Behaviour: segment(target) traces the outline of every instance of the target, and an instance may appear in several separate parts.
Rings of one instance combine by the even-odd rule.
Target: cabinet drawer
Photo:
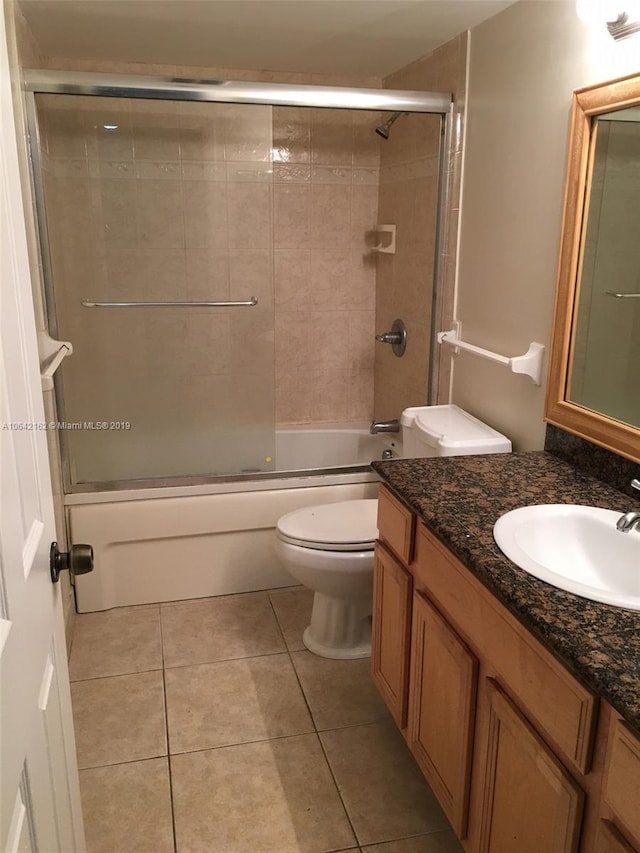
[[[383,484],[379,492],[377,521],[379,536],[407,566],[411,560],[413,555],[413,549],[415,525],[415,517]]]
[[[622,721],[618,720],[615,724],[612,739],[612,745],[605,785],[605,801],[621,824],[629,833],[636,843],[640,843],[640,741],[626,726]]]
[[[416,556],[412,567],[416,589],[423,588],[475,652],[499,675],[521,707],[558,750],[583,773],[589,769],[595,719],[595,698],[494,598],[463,564],[452,555],[421,523],[416,534]]]

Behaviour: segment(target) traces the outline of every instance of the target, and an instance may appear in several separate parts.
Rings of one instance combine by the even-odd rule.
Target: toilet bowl
[[[374,545],[377,534],[377,499],[348,501],[304,508],[281,516],[276,527],[276,552],[280,560],[295,579],[315,593],[310,623],[303,633],[303,643],[311,652],[331,659],[346,659],[368,657],[371,650],[371,621]]]

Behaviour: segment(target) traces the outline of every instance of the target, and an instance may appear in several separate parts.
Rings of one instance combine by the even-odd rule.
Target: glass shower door
[[[37,96],[43,190],[51,271],[55,337],[73,342],[74,352],[58,371],[58,397],[71,490],[95,483],[234,474],[273,470],[275,454],[271,107],[263,106],[46,94]]]

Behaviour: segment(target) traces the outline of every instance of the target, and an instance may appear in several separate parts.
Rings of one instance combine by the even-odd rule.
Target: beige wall
[[[395,224],[397,228],[397,248],[395,254],[380,254],[377,261],[376,326],[378,332],[388,331],[395,317],[402,319],[407,327],[407,350],[401,358],[394,357],[390,346],[377,344],[375,360],[375,420],[398,418],[405,407],[426,404],[429,370],[439,157],[439,135],[440,119],[432,115],[414,115],[400,117],[391,130],[389,141],[383,143],[381,156],[379,209],[381,222]],[[453,156],[450,166],[451,202],[448,216],[448,234],[446,244],[440,248],[444,275],[442,312],[437,325],[447,329],[452,316],[455,275],[455,251],[458,229],[462,129],[464,124],[466,60],[466,34],[462,34],[428,56],[398,71],[384,80],[384,88],[447,92],[453,93],[457,129]],[[448,394],[448,361],[443,360],[439,395],[446,401]]]
[[[637,37],[616,45],[603,28],[595,35],[576,16],[574,2],[531,2],[524,0],[472,30],[470,37],[470,60],[458,290],[458,317],[462,323],[463,339],[509,356],[524,353],[532,340],[549,345],[561,223],[571,98],[574,89],[639,70]],[[496,364],[462,353],[455,362],[452,400],[510,437],[516,450],[540,449],[544,438],[543,407],[544,389]]]

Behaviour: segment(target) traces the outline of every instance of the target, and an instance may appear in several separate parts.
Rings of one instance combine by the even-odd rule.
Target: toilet
[[[311,620],[303,635],[303,642],[308,650],[325,658],[348,659],[368,657],[371,652],[371,625],[374,545],[377,534],[377,499],[362,499],[308,507],[290,512],[279,519],[276,529],[276,552],[280,560],[294,578],[314,592]]]
[[[279,519],[276,529],[276,554],[294,578],[314,592],[311,620],[303,635],[303,641],[307,649],[320,656],[337,659],[369,657],[371,650],[371,618],[374,554],[374,544],[377,537],[377,499],[348,501],[309,507],[290,512]],[[512,452],[509,439],[453,404],[410,408],[402,412],[403,458]]]

